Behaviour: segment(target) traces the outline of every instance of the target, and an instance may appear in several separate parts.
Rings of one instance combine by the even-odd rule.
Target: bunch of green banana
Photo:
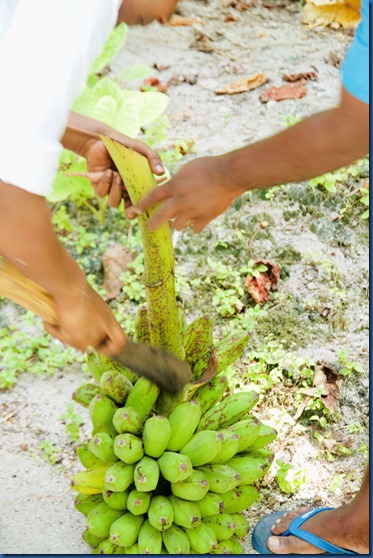
[[[192,367],[194,381],[166,416],[162,412],[158,386],[96,355],[89,357],[96,383],[88,383],[74,391],[73,399],[89,410],[92,423],[92,438],[77,449],[78,458],[85,469],[73,477],[72,487],[77,493],[74,502],[74,507],[86,517],[87,526],[82,538],[99,554],[242,554],[239,540],[247,534],[249,527],[243,512],[259,497],[257,482],[269,469],[273,456],[266,446],[275,438],[276,432],[249,414],[258,401],[257,392],[229,393],[229,381],[222,371],[241,355],[247,343],[247,338],[230,337],[213,348],[213,322],[205,315],[186,327],[179,309],[185,358]],[[150,342],[147,312],[142,308],[138,315],[136,338],[143,342]],[[215,362],[218,372],[210,378],[206,369],[212,352],[218,358]]]

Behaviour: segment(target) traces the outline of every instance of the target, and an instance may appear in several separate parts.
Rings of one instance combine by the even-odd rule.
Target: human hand
[[[194,160],[186,165],[166,183],[154,189],[134,207],[128,208],[126,212],[128,218],[132,219],[137,215],[141,214],[157,203],[162,202],[160,207],[154,214],[150,220],[149,225],[152,230],[157,229],[160,225],[168,220],[173,220],[173,227],[177,230],[181,230],[186,227],[191,227],[193,231],[198,233],[202,231],[208,223],[226,210],[232,202],[241,192],[230,183],[228,171],[224,169],[224,159],[220,157],[202,157]]]
[[[44,321],[45,329],[52,335],[61,341],[83,352],[90,347],[107,356],[113,356],[119,353],[127,341],[125,334],[113,314],[110,308],[98,294],[89,284],[85,283],[82,288],[62,299],[55,299],[59,325],[55,326]]]
[[[88,173],[84,175],[89,179],[97,195],[101,197],[108,195],[110,207],[118,207],[123,198],[125,207],[129,207],[131,203],[124,185],[119,173],[106,148],[102,141],[98,140],[90,146],[85,155],[87,162],[87,167]],[[110,134],[110,137],[129,148],[143,155],[148,159],[152,172],[159,176],[164,174],[165,170],[158,154],[142,142],[117,133],[118,134]]]

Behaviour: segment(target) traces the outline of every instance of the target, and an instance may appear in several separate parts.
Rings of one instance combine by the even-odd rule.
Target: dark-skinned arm
[[[154,229],[169,219],[174,219],[174,226],[178,231],[192,223],[194,232],[200,232],[209,222],[227,209],[234,199],[246,191],[271,187],[276,185],[302,181],[334,170],[351,163],[369,152],[369,106],[355,98],[343,88],[340,105],[336,108],[319,113],[275,135],[256,143],[220,156],[199,158],[186,165],[167,183],[155,189],[134,208],[127,209],[127,215],[131,218],[157,203],[163,202],[152,218],[150,226]]]

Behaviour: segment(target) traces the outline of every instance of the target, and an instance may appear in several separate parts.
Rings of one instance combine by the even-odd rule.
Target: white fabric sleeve
[[[118,16],[119,0],[20,0],[10,26],[0,44],[0,180],[45,197],[49,191],[57,168],[62,147],[60,140],[66,127],[72,102],[85,84],[91,63],[102,50],[111,31],[114,27]]]

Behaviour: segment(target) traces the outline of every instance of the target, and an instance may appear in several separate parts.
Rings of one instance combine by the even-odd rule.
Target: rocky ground
[[[229,244],[221,253],[231,265],[240,265],[249,258],[277,260],[285,272],[268,316],[261,319],[252,334],[251,349],[258,348],[268,334],[283,341],[283,347],[300,357],[323,362],[335,370],[340,366],[339,351],[345,349],[349,361],[361,362],[364,372],[341,379],[339,400],[341,420],[331,424],[330,437],[351,452],[343,454],[333,451],[327,440],[320,444],[314,438],[312,421],[294,420],[295,409],[287,408],[284,390],[277,398],[272,391],[258,410],[258,417],[270,422],[276,420],[279,436],[273,447],[276,457],[306,475],[307,480],[294,495],[282,493],[270,475],[262,487],[262,499],[246,512],[251,526],[264,514],[301,505],[335,506],[349,500],[358,488],[366,457],[359,449],[368,439],[368,225],[353,208],[342,214],[350,193],[365,182],[366,176],[361,172],[360,183],[344,185],[345,196],[338,197],[305,185],[290,185],[269,195],[248,195],[240,207],[235,206],[197,237],[186,231],[177,238],[176,251],[180,275],[184,277],[204,273],[207,257],[217,242]],[[125,47],[112,64],[112,75],[120,75],[124,67],[135,63],[156,64],[159,69],[153,74],[163,83],[176,76],[176,83],[168,88],[170,103],[167,113],[172,126],[168,133],[172,140],[195,139],[195,153],[188,154],[187,158],[221,153],[273,134],[295,119],[336,105],[339,95],[339,62],[352,36],[343,31],[302,26],[299,1],[252,2],[246,11],[235,9],[241,2],[184,0],[180,4],[180,15],[197,18],[191,26],[151,26],[130,29]],[[9,554],[86,554],[91,551],[81,539],[85,519],[74,510],[69,478],[79,467],[75,457],[73,444],[69,443],[59,418],[71,400],[71,393],[86,377],[77,364],[48,377],[23,374],[13,390],[0,392],[0,423],[2,431],[0,481],[1,504],[0,521],[0,551]],[[297,100],[260,102],[259,96],[265,88],[235,95],[216,95],[214,91],[239,77],[262,73],[268,76],[270,85],[281,85],[283,73],[315,72],[318,78],[307,82],[307,95]],[[198,299],[198,293],[185,290],[183,297],[190,319],[210,310],[208,300]],[[40,450],[40,442],[47,439],[59,449],[57,463],[51,464]],[[14,308],[3,303],[2,314],[15,323],[17,319]],[[248,237],[242,245],[235,243],[234,232],[243,229]],[[244,542],[244,554],[254,554],[249,533]],[[244,357],[237,368],[244,372],[249,363]]]

